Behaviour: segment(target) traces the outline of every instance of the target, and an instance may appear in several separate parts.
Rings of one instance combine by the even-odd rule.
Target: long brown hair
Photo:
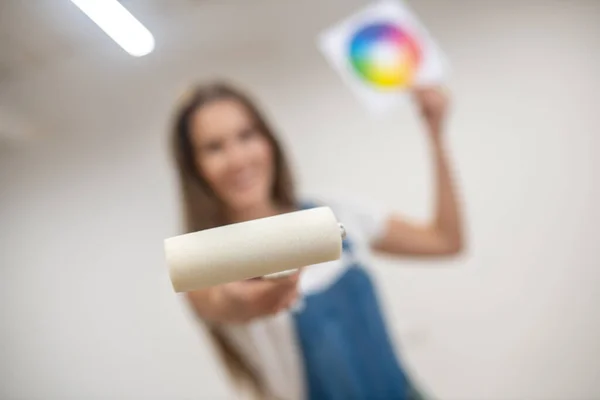
[[[268,139],[274,152],[275,176],[272,191],[272,198],[277,205],[287,209],[296,205],[293,181],[290,169],[282,149],[271,127],[254,102],[243,92],[225,83],[218,82],[195,87],[189,92],[175,112],[174,124],[171,140],[171,146],[178,174],[183,206],[184,228],[187,233],[216,227],[227,223],[221,201],[216,197],[198,170],[191,138],[190,125],[191,118],[198,109],[213,101],[231,99],[239,102],[247,109],[260,133]],[[265,394],[265,388],[261,378],[258,374],[227,339],[216,325],[205,324],[208,331],[228,371],[235,382],[248,384],[260,394]]]

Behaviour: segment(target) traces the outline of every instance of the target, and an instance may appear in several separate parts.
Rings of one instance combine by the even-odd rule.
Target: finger
[[[251,309],[251,313],[256,317],[274,315],[283,310],[287,303],[286,301],[291,295],[287,293],[282,295],[278,298],[264,298],[257,301],[252,304]]]
[[[297,287],[300,275],[300,270],[285,278],[282,286],[263,292],[255,305],[258,309],[262,309],[262,312],[271,315],[275,314],[289,307],[298,296],[298,289]]]
[[[433,85],[421,85],[414,88],[413,88],[412,92],[414,96],[419,97],[424,96],[433,91],[438,91],[442,87],[435,85],[431,84]]]
[[[253,296],[262,297],[273,295],[277,295],[277,293],[289,291],[288,290],[295,287],[297,283],[297,276],[289,276],[288,277],[273,279],[266,279],[258,281],[253,281],[251,290]]]
[[[285,299],[289,298],[292,294],[296,292],[296,286],[288,287],[272,291],[266,293],[262,296],[256,299],[256,305],[261,308],[270,311],[278,309]]]
[[[297,271],[288,277],[291,282],[295,284],[297,284],[299,280],[300,276],[300,270]]]
[[[296,290],[296,286],[293,280],[284,280],[286,281],[275,282],[268,280],[254,281],[250,281],[243,282],[239,292],[241,299],[243,299],[244,307],[249,310],[252,314],[261,314],[273,312],[274,308],[291,292]]]
[[[283,310],[288,309],[294,304],[297,299],[299,294],[297,289],[285,296],[278,306],[279,307],[279,311]]]
[[[283,311],[288,310],[298,297],[298,291],[294,290],[281,298],[278,302],[271,306],[269,310],[269,315],[273,315]]]

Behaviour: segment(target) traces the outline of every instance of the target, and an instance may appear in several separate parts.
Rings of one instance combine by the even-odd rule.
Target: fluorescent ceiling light
[[[109,36],[127,52],[133,56],[140,57],[148,54],[153,51],[155,43],[154,38],[150,31],[146,28],[125,8],[116,0],[70,0],[104,31]]]

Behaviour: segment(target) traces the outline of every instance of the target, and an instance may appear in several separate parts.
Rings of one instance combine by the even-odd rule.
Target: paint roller
[[[172,237],[164,240],[164,248],[171,281],[175,292],[186,292],[230,282],[259,277],[274,278],[290,274],[302,267],[336,260],[341,257],[342,243],[345,233],[343,225],[339,223],[330,207],[318,207],[219,227]]]

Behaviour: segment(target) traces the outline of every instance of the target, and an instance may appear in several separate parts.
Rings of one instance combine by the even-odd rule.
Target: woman
[[[300,201],[295,196],[291,174],[285,156],[270,126],[252,101],[239,91],[225,84],[215,84],[195,89],[176,113],[173,146],[183,197],[187,231],[195,231],[320,205],[330,206],[347,231],[342,260],[308,267],[291,276],[274,280],[256,279],[226,284],[186,294],[191,306],[208,328],[230,372],[237,382],[244,383],[261,398],[286,399],[419,399],[418,392],[395,355],[366,266],[370,250],[396,255],[454,255],[462,249],[461,224],[442,134],[448,101],[444,93],[435,87],[415,90],[415,99],[424,120],[437,179],[437,208],[431,225],[419,226],[407,222],[399,215],[365,210],[346,201],[325,203]]]

